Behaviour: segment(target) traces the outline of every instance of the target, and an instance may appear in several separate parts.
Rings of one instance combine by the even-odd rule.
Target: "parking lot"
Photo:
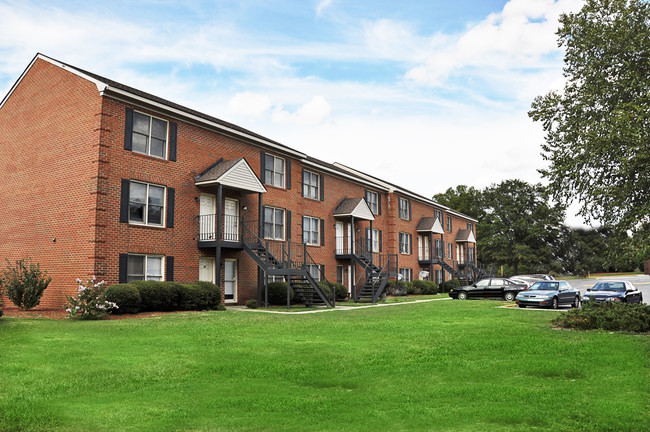
[[[625,280],[631,282],[642,292],[643,298],[643,302],[646,304],[650,304],[650,276],[646,275],[635,275],[631,276],[601,277],[596,278],[571,280],[568,281],[572,286],[579,290],[583,295],[587,288],[591,288],[596,283],[600,280],[614,279],[615,280]]]

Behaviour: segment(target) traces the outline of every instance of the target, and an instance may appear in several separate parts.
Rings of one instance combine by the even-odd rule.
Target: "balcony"
[[[237,216],[226,215],[222,216],[221,226],[217,227],[217,214],[198,215],[198,230],[197,243],[199,248],[213,248],[219,245],[223,247],[229,247],[238,249],[242,249],[242,230],[243,224]]]

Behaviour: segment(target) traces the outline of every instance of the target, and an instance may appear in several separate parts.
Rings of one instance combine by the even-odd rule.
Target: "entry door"
[[[231,259],[226,259],[224,262],[224,297],[226,301],[237,302],[237,260]]]
[[[342,222],[336,222],[335,228],[336,244],[336,254],[343,254],[344,252],[343,248],[344,244],[344,227]]]
[[[199,229],[199,240],[215,240],[216,203],[215,196],[210,194],[200,194],[200,206]]]
[[[352,224],[347,224],[348,231],[347,242],[348,252],[353,253],[355,253],[355,251],[353,247],[352,248],[353,240],[353,235]]]
[[[226,197],[224,205],[224,241],[239,241],[239,230],[238,226],[239,220],[239,204],[238,200],[227,198]]]
[[[206,257],[199,257],[199,281],[205,281],[215,283],[215,262],[214,258]]]

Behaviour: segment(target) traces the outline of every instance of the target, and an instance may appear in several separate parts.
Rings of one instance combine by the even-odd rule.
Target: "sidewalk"
[[[264,308],[251,309],[244,306],[228,306],[227,310],[268,313],[277,314],[286,314],[290,315],[299,314],[309,314],[325,312],[341,311],[356,310],[369,308],[384,307],[413,304],[436,301],[451,300],[450,296],[449,298],[443,298],[419,300],[389,303],[372,304],[361,306],[337,306],[334,308],[300,311],[273,311],[262,309]]]

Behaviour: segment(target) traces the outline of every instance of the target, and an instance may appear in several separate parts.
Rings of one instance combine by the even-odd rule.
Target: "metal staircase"
[[[306,249],[306,245],[289,242],[270,242],[262,239],[248,226],[242,220],[242,243],[243,249],[263,271],[266,275],[283,276],[293,290],[296,297],[309,307],[316,305],[324,305],[328,307],[335,307],[335,290],[325,278],[324,274],[320,272],[320,279],[328,284],[333,294],[332,300],[327,298],[308,270],[308,265],[316,265]]]
[[[384,291],[391,273],[391,262],[396,260],[392,254],[378,255],[378,262],[382,267],[375,265],[373,260],[370,259],[370,255],[360,254],[351,254],[352,259],[364,269],[365,279],[363,285],[356,289],[354,302],[367,302],[376,303],[380,298]],[[395,271],[392,276],[396,276],[397,272]]]

